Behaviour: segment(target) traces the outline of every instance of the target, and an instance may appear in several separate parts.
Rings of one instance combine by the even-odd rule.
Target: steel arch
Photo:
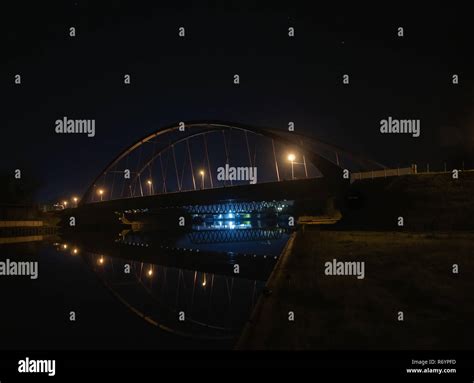
[[[183,137],[176,140],[160,150],[160,153],[178,143],[189,138],[209,133],[227,130],[238,130],[264,136],[284,144],[297,146],[301,151],[307,155],[310,162],[321,171],[324,176],[339,174],[341,169],[340,166],[316,152],[310,146],[310,142],[319,144],[324,146],[335,152],[339,152],[361,162],[368,162],[378,168],[384,166],[373,161],[368,160],[359,154],[353,153],[319,139],[305,135],[264,127],[258,127],[245,124],[218,120],[192,120],[194,121],[180,122],[169,125],[159,129],[145,136],[123,150],[104,168],[88,187],[80,201],[80,205],[87,203],[98,181],[104,176],[117,164],[129,154],[139,147],[155,138],[172,132],[179,131],[181,123],[184,123],[186,131],[199,128],[204,128],[207,130]],[[153,156],[141,169],[142,172],[157,156]]]

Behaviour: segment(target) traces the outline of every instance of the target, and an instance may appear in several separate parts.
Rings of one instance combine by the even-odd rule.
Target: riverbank
[[[474,319],[474,302],[469,298],[474,286],[473,274],[474,270],[474,232],[424,233],[390,232],[324,231],[317,227],[309,227],[303,232],[299,231],[285,249],[267,284],[267,293],[262,294],[237,344],[236,349],[464,349],[471,348],[474,343],[474,331],[470,325]],[[365,274],[363,280],[354,275],[325,275],[326,263],[336,261],[365,262]],[[295,318],[291,322],[291,311]]]
[[[0,220],[0,244],[5,243],[11,243],[22,242],[22,238],[29,236],[39,238],[45,235],[52,235],[57,233],[57,227],[53,225],[50,221],[32,220],[22,220],[12,221]]]

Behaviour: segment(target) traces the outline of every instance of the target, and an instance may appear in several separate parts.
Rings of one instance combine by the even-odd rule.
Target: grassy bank
[[[459,232],[422,234],[418,233],[320,231],[316,228],[298,234],[291,249],[281,261],[268,285],[271,293],[261,297],[254,316],[241,337],[238,348],[247,349],[428,349],[471,348],[474,344],[474,302],[472,295],[474,284],[474,233]],[[325,276],[325,262],[334,260],[342,261],[365,261],[365,279],[358,279],[354,276]],[[293,311],[296,316],[293,322],[288,320],[288,311]],[[452,273],[454,262],[459,265],[459,274]],[[404,321],[398,321],[398,311],[403,311]]]
[[[474,230],[474,200],[472,196],[474,188],[474,171],[459,172],[459,179],[453,179],[452,173],[429,173],[356,181],[351,187],[351,192],[342,209],[343,218],[336,227],[342,230],[399,230],[398,223],[398,217],[404,217],[404,229],[413,231],[454,230]]]

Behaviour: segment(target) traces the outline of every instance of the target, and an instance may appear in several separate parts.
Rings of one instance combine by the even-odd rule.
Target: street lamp
[[[104,190],[102,189],[98,189],[98,193],[100,197],[100,201],[104,200],[103,199]]]
[[[288,159],[291,163],[291,166],[292,180],[294,180],[294,164],[296,157],[293,153],[291,153],[288,155]]]
[[[150,179],[146,181],[148,182],[147,183],[149,187],[149,195],[152,195],[152,186],[153,184],[151,179]]]
[[[73,197],[72,199],[74,203],[74,204],[77,208],[78,198],[78,197]]]
[[[201,176],[202,181],[201,184],[201,188],[204,189],[204,177],[205,173],[204,170],[200,170],[199,173]]]
[[[63,202],[64,208],[66,208],[68,203],[65,199]]]
[[[287,157],[288,161],[289,161],[291,162],[291,166],[292,180],[296,179],[295,178],[294,173],[294,165],[301,165],[304,167],[305,177],[308,178],[307,166],[306,165],[305,155],[303,154],[302,156],[303,162],[296,162],[296,155],[292,153],[289,153]]]

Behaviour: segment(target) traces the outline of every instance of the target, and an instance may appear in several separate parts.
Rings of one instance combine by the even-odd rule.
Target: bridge
[[[356,171],[378,170],[385,168],[381,164],[318,139],[290,131],[218,121],[191,121],[181,122],[155,130],[123,150],[98,174],[74,209],[64,209],[65,217],[74,214],[78,225],[91,224],[130,224],[137,222],[164,226],[169,228],[170,222],[178,222],[179,218],[186,216],[186,227],[198,217],[205,218],[239,219],[248,214],[262,218],[277,215],[322,215],[327,208],[329,201],[338,201],[350,184],[350,178],[343,177],[343,170]]]

